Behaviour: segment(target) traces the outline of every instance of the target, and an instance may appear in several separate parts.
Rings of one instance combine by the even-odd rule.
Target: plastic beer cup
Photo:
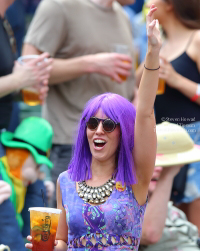
[[[158,87],[156,94],[157,95],[161,95],[165,93],[166,84],[164,79],[159,78]],[[161,66],[163,63],[163,59],[161,58],[159,60]]]
[[[161,95],[165,93],[165,89],[166,85],[165,80],[161,79],[159,79],[157,93],[156,91],[156,95]]]
[[[37,89],[33,87],[29,86],[31,87],[26,87],[22,89],[22,94],[24,103],[25,103],[30,106],[33,106],[40,105],[41,99],[40,101],[39,94],[39,93]],[[26,56],[22,56],[18,58],[18,62],[23,65],[24,64],[25,64],[29,61],[35,59],[39,57],[39,55],[28,55]]]
[[[112,44],[111,47],[111,52],[115,52],[116,53],[128,55],[130,56],[130,51],[128,46],[124,44]],[[125,81],[127,80],[127,76],[126,76],[119,74],[117,75],[122,79],[120,80]],[[130,62],[126,61],[122,61],[125,63],[130,64]]]
[[[33,208],[29,208],[30,214],[30,231],[32,238],[32,242],[33,246],[32,251],[53,251],[54,249],[54,245],[56,234],[58,224],[61,211],[60,209],[41,207],[31,207]]]

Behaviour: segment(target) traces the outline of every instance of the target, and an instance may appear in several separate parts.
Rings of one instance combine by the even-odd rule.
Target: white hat
[[[155,166],[160,166],[164,167],[168,166],[184,164],[187,164],[200,161],[200,147],[199,145],[195,145],[193,141],[186,130],[183,127],[176,124],[172,124],[168,122],[164,122],[160,124],[159,123],[156,127],[157,139],[157,149],[156,162]]]

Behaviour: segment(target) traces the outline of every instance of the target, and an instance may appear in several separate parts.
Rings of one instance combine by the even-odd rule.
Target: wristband
[[[197,84],[197,89],[195,95],[190,99],[193,103],[194,102],[200,97],[200,84]]]
[[[160,65],[158,68],[152,69],[146,67],[144,63],[144,68],[151,71],[159,70],[160,69]]]

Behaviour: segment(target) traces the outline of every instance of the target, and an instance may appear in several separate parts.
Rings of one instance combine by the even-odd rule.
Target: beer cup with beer
[[[111,47],[111,52],[115,52],[116,53],[128,55],[130,56],[131,54],[128,46],[124,44],[112,44]],[[127,76],[126,76],[119,74],[117,75],[122,79],[120,80],[125,81],[127,80]],[[126,61],[123,62],[129,64],[131,63],[127,61]]]
[[[61,210],[53,208],[39,207],[32,207],[34,208],[29,208],[30,214],[30,229],[32,238],[32,242],[33,246],[32,251],[52,251],[54,250],[54,246],[56,235],[57,228],[60,216]]]
[[[159,78],[158,87],[156,94],[157,95],[161,95],[165,93],[166,84],[164,79]],[[162,64],[162,60],[160,57],[160,66]]]
[[[30,106],[34,106],[39,105],[41,101],[39,96],[39,92],[36,88],[29,86],[31,87],[26,87],[21,90],[23,98],[24,103],[25,103]],[[31,60],[35,59],[39,57],[39,55],[26,55],[28,56],[23,56],[19,57],[17,61],[22,65],[23,65],[30,61]]]

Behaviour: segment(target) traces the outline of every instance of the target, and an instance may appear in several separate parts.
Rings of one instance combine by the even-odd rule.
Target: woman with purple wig
[[[57,232],[55,247],[54,251],[77,250],[133,250],[137,251],[139,244],[141,235],[143,218],[146,206],[148,188],[154,168],[156,152],[156,144],[155,121],[153,109],[158,84],[159,54],[161,44],[158,20],[153,20],[152,15],[157,9],[153,4],[147,16],[148,50],[144,67],[145,67],[139,90],[139,99],[137,109],[128,101],[117,94],[107,93],[95,97],[88,102],[84,110],[81,118],[73,155],[68,171],[60,174],[57,185],[57,205],[62,211]],[[26,244],[26,248],[32,248],[32,244]],[[27,238],[31,241],[31,236]]]

